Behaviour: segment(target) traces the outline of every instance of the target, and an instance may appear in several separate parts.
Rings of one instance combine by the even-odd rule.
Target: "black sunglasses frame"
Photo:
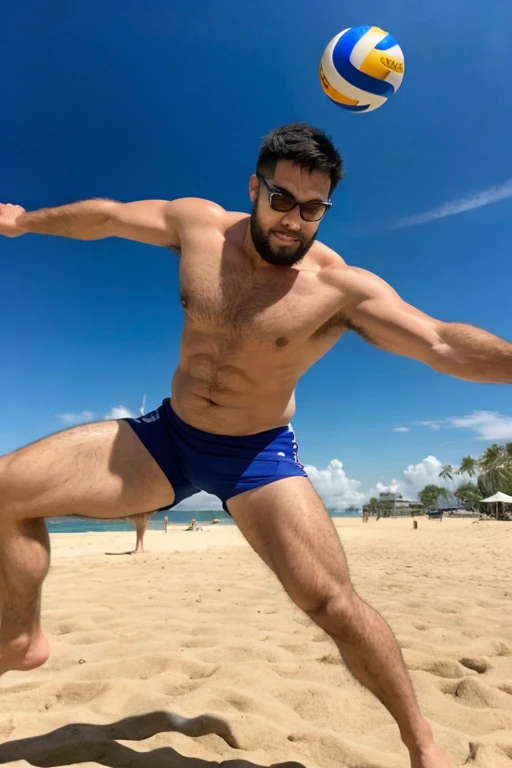
[[[321,221],[327,212],[332,206],[332,201],[320,201],[313,203],[300,203],[290,196],[273,187],[263,175],[257,174],[257,178],[264,184],[268,192],[268,198],[271,209],[281,213],[290,213],[294,208],[299,207],[300,215],[303,221],[310,223]],[[312,205],[321,205],[324,210],[320,217],[315,219],[309,219],[304,216],[302,209]],[[278,195],[293,202],[288,211],[282,211],[274,207],[273,200],[275,195]]]

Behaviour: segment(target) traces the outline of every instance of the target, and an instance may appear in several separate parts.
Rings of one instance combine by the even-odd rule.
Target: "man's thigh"
[[[305,611],[315,610],[319,600],[339,593],[341,587],[350,586],[349,573],[344,553],[336,530],[319,497],[308,479],[301,477],[289,477],[246,492],[228,500],[227,507],[241,531],[253,548],[276,574],[292,599]]]
[[[113,518],[153,510],[171,504],[174,498],[174,492],[167,478],[127,422],[120,420],[94,423],[80,426],[54,434],[0,458],[0,515],[10,519],[75,515],[104,518]]]

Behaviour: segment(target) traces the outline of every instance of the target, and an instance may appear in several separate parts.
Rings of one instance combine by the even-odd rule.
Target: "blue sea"
[[[77,533],[111,531],[134,531],[134,526],[132,522],[123,518],[119,519],[100,520],[87,518],[68,517],[46,519],[48,529],[51,534],[60,533]],[[191,518],[195,518],[198,524],[208,524],[214,519],[219,519],[221,525],[236,525],[231,517],[222,510],[168,510],[155,513],[148,521],[148,530],[163,530],[163,519],[167,515],[170,525],[184,525],[189,523]],[[329,510],[329,516],[334,517],[353,518],[361,516],[359,511]]]

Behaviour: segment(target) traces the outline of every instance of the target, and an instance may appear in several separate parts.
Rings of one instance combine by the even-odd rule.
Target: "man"
[[[151,513],[141,513],[130,516],[129,518],[133,523],[135,527],[136,537],[136,546],[132,553],[133,554],[141,554],[145,552],[144,545],[144,539],[147,528],[148,521],[151,516]]]
[[[404,302],[386,282],[364,270],[348,266],[339,255],[315,239],[320,221],[331,206],[330,197],[342,175],[342,160],[325,134],[303,123],[276,128],[264,141],[248,188],[253,207],[251,215],[231,212],[202,199],[152,200],[123,204],[108,200],[92,200],[26,214],[20,206],[6,205],[0,209],[0,233],[11,237],[33,232],[90,240],[116,236],[169,248],[180,253],[181,301],[185,315],[180,361],[172,381],[172,396],[158,410],[139,418],[82,425],[46,438],[0,459],[0,561],[2,609],[0,670],[34,668],[44,663],[50,652],[40,626],[40,590],[48,568],[50,550],[43,517],[70,514],[111,518],[172,505],[201,489],[217,494],[254,549],[274,572],[297,605],[334,639],[351,673],[381,700],[396,720],[414,767],[429,768],[452,765],[433,740],[431,729],[420,712],[398,647],[385,621],[354,592],[338,535],[297,458],[297,445],[289,422],[295,410],[294,392],[298,379],[350,329],[381,348],[425,362],[436,370],[470,381],[512,382],[512,345],[472,326],[437,321]]]

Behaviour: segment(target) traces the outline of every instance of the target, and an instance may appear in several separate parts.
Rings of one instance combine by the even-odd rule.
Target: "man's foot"
[[[19,636],[19,637],[0,647],[0,676],[9,671],[26,671],[31,670],[43,665],[50,656],[50,646],[45,636],[41,633],[36,637],[32,638],[26,633]]]
[[[444,753],[442,749],[432,742],[430,746],[418,752],[410,752],[411,762],[411,768],[454,768],[454,765],[450,758]]]

